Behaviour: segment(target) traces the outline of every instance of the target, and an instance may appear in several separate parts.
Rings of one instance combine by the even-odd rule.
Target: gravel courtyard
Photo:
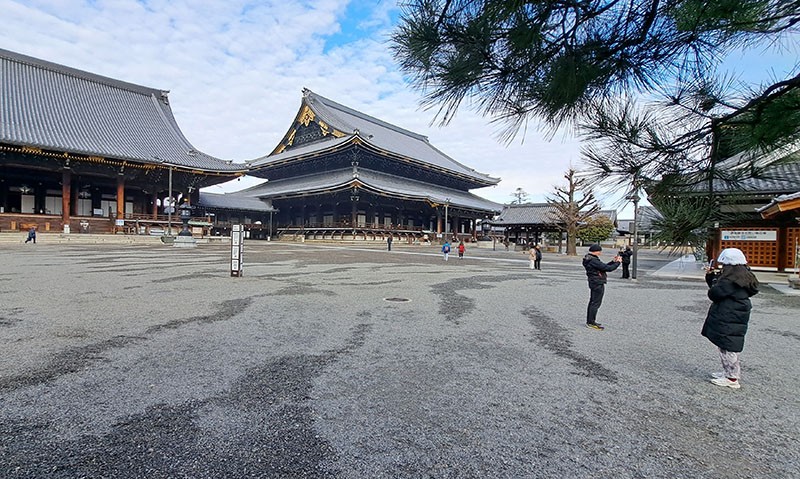
[[[42,241],[36,245],[2,245],[0,256],[0,476],[4,478],[236,478],[253,477],[420,478],[798,478],[800,468],[800,299],[766,287],[756,298],[744,352],[741,390],[722,389],[707,382],[709,373],[720,369],[717,352],[699,333],[709,302],[703,282],[649,277],[646,271],[633,283],[612,272],[598,320],[608,327],[603,333],[584,328],[588,288],[579,259],[545,255],[542,272],[529,270],[525,254],[470,248],[466,259],[443,261],[436,247],[395,247],[392,252],[370,247],[247,242],[243,278],[230,278],[228,247],[221,245],[184,249],[153,245],[51,245]]]

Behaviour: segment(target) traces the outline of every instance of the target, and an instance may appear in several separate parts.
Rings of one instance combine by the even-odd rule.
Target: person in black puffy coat
[[[587,309],[587,327],[591,329],[600,330],[604,330],[603,326],[596,322],[597,313],[602,303],[606,282],[607,284],[607,273],[618,268],[622,258],[616,256],[611,262],[605,263],[599,259],[603,248],[598,244],[592,244],[589,248],[589,252],[583,259],[583,265],[586,271],[590,292],[590,300]]]
[[[744,253],[737,248],[729,248],[722,251],[717,261],[723,267],[719,277],[708,291],[708,297],[713,303],[710,307],[701,334],[712,342],[718,348],[724,372],[712,374],[711,382],[716,385],[736,389],[740,388],[740,370],[739,353],[743,350],[745,337],[752,307],[750,297],[758,293],[759,282],[748,267]]]

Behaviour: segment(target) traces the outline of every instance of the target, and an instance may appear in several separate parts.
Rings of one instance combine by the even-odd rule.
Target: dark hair
[[[732,265],[724,264],[719,279],[721,280],[726,279],[743,288],[753,291],[758,291],[759,283],[755,276],[747,265]]]

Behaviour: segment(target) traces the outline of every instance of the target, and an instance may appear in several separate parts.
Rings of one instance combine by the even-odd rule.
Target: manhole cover
[[[390,298],[384,298],[385,301],[394,302],[408,302],[411,300],[407,298],[392,297],[388,297]]]

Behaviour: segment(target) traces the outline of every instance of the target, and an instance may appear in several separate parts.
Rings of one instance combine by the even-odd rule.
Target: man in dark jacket
[[[631,262],[631,258],[633,254],[633,252],[630,246],[626,246],[625,249],[620,251],[619,256],[621,257],[622,271],[622,279],[630,279],[630,274],[629,267]]]
[[[622,259],[617,255],[611,262],[607,263],[602,262],[599,258],[603,248],[598,244],[592,244],[589,248],[589,252],[583,259],[583,265],[586,271],[590,292],[590,299],[587,310],[587,327],[598,330],[604,330],[603,326],[596,322],[596,316],[603,299],[605,286],[607,282],[607,273],[618,268]]]

